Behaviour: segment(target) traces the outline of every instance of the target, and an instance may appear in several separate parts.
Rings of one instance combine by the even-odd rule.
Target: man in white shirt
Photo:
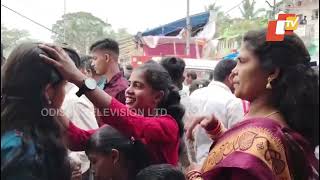
[[[231,127],[238,122],[241,121],[244,115],[244,111],[243,107],[242,100],[238,98],[236,98],[232,92],[233,89],[231,80],[229,77],[232,70],[236,65],[236,61],[232,60],[221,60],[215,68],[214,73],[214,80],[210,82],[208,86],[197,90],[193,92],[190,96],[190,100],[192,104],[194,111],[192,112],[195,116],[200,115],[209,115],[214,114],[218,119],[222,121],[223,125],[227,128]],[[195,146],[197,164],[202,164],[206,158],[208,154],[212,141],[207,135],[203,128],[196,128],[194,132]]]
[[[75,93],[80,89],[76,86],[73,86],[66,95],[66,97],[63,103],[62,108],[65,115],[75,124],[79,127],[86,130],[94,129],[98,128],[98,125],[95,116],[94,111],[94,107],[90,100],[88,99],[84,96],[78,97]]]
[[[94,107],[90,100],[86,98],[86,96],[77,97],[76,93],[79,89],[78,87],[73,84],[72,85],[69,90],[66,94],[62,107],[62,109],[67,117],[72,120],[75,124],[81,128],[86,129],[86,130],[98,128],[98,127],[94,112]],[[79,68],[84,74],[88,76],[92,76],[93,75],[91,67],[91,57],[89,56],[83,56],[82,58],[81,56]]]
[[[85,96],[77,97],[76,92],[80,89],[72,83],[71,86],[65,97],[62,107],[64,114],[78,127],[85,130],[96,129],[98,128],[98,124],[95,115],[94,110],[94,106],[89,99]],[[88,171],[90,166],[90,162],[86,155],[84,151],[78,152],[69,151],[69,157],[76,163],[81,165],[81,173],[83,174]],[[91,62],[89,56],[82,56],[80,62],[79,69],[88,76],[91,76],[90,71],[91,73]],[[84,180],[88,177],[83,176]]]

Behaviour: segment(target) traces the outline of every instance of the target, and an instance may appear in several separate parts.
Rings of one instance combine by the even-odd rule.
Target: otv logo
[[[277,20],[273,20],[269,21],[268,26],[267,32],[266,41],[282,41],[284,40],[284,36],[285,34],[289,35],[293,33],[293,31],[297,29],[298,23],[299,18],[294,14],[279,14]]]

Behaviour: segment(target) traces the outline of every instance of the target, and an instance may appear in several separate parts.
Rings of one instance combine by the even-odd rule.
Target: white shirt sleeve
[[[67,94],[64,103],[63,101],[62,109],[64,113],[75,125],[84,130],[97,129],[98,127],[97,121],[95,117],[93,104],[87,99],[83,96],[79,98],[75,94],[75,93],[77,89],[71,89],[69,93]],[[84,151],[76,151],[78,152],[69,151],[69,156],[72,160],[81,165],[81,169],[82,173],[83,173],[88,170],[90,166],[90,162]]]
[[[77,126],[85,130],[96,129],[98,128],[98,124],[95,115],[94,105],[91,102],[88,98],[84,96],[78,97],[76,94],[79,88],[75,86],[71,89],[70,89],[68,93],[67,93],[62,106],[62,110],[63,110],[65,115]]]
[[[93,105],[89,104],[90,102],[87,103],[79,100],[74,101],[66,102],[67,104],[64,109],[63,108],[65,114],[74,124],[80,128],[87,130],[94,129],[98,128],[97,120],[96,120],[94,112],[94,108]]]
[[[227,123],[228,121],[227,128],[229,129],[234,125],[242,120],[244,116],[244,111],[242,103],[242,100],[238,98],[237,98],[229,101],[227,105]]]

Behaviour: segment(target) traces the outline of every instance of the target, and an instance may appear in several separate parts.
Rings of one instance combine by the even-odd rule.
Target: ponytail
[[[179,136],[182,137],[184,132],[184,127],[183,120],[182,120],[185,113],[185,109],[184,108],[180,103],[180,96],[178,90],[179,89],[175,86],[173,85],[169,88],[167,97],[164,98],[162,105],[160,104],[161,107],[166,109],[167,113],[168,114],[172,116],[176,121],[178,125],[179,129]]]

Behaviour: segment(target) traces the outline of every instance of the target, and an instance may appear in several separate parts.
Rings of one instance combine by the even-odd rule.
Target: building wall
[[[174,47],[173,43],[168,43],[164,44],[161,44],[159,45],[155,48],[151,48],[146,45],[143,45],[144,55],[145,56],[160,56],[177,55],[185,55],[185,49],[186,45],[185,43],[181,44],[183,43],[176,44],[176,54],[174,51]],[[190,44],[190,58],[197,58],[196,48],[195,44]],[[199,57],[202,57],[202,46],[200,45],[198,45],[199,51]]]
[[[301,17],[301,21],[306,15],[307,24],[300,24],[299,23],[298,28],[295,32],[301,37],[309,51],[310,55],[311,55],[312,59],[314,59],[319,56],[319,0],[293,0],[293,4],[294,4],[292,9],[289,9],[289,13],[293,13],[298,15]]]
[[[238,36],[230,39],[220,39],[218,43],[217,47],[214,53],[213,59],[220,59],[229,54],[235,49],[239,49],[241,42],[242,36]]]
[[[298,29],[296,33],[301,37],[307,41],[308,41],[314,38],[319,38],[319,0],[293,0],[293,4],[294,4],[292,8],[289,8],[289,13],[293,13],[301,16],[300,22],[306,15],[307,23],[308,24],[299,24]],[[316,16],[317,13],[317,18]]]

